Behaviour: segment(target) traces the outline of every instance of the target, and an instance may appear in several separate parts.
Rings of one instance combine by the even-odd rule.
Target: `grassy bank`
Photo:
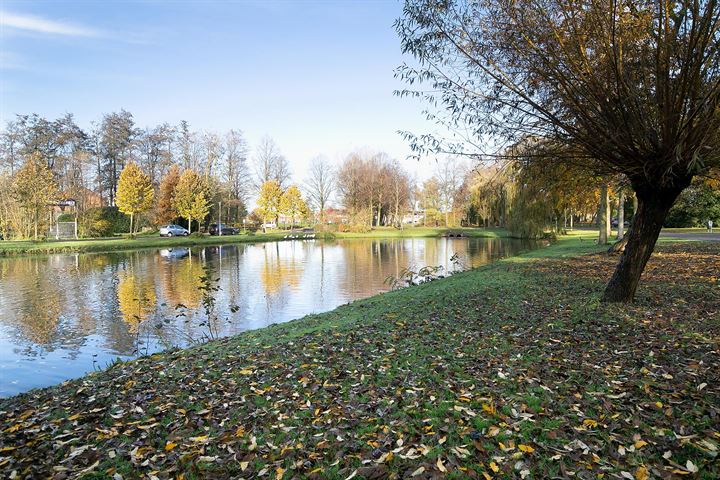
[[[509,230],[498,228],[460,228],[428,227],[413,227],[400,230],[392,227],[376,227],[372,231],[364,233],[342,232],[336,232],[327,235],[336,238],[402,238],[425,237],[435,237],[444,235],[450,233],[460,233],[464,236],[468,237],[493,238],[506,238],[511,236]]]
[[[423,285],[372,297],[328,312],[185,350],[154,355],[53,387],[0,401],[0,476],[37,479],[59,474],[61,478],[327,478],[566,478],[719,478],[718,453],[720,441],[720,296],[717,276],[720,245],[695,243],[663,244],[648,266],[637,304],[623,307],[599,305],[599,294],[617,258],[599,254],[590,234],[576,234],[544,249]]]
[[[151,236],[147,235],[139,236],[134,239],[122,237],[95,239],[48,241],[39,242],[29,241],[0,241],[0,256],[49,254],[61,253],[103,252],[149,248],[156,248],[258,242],[282,240],[290,234],[286,230],[277,232],[259,233],[250,235],[187,237],[162,238],[156,235]],[[434,237],[444,235],[447,231],[460,232],[469,237],[484,237],[495,238],[508,236],[508,232],[501,229],[481,229],[411,228],[400,230],[389,227],[382,227],[366,233],[346,233],[318,234],[317,238],[393,238],[416,237]]]
[[[49,254],[56,253],[75,253],[104,252],[150,248],[158,248],[236,243],[271,241],[282,239],[286,234],[274,233],[266,234],[225,236],[221,237],[215,236],[205,236],[199,237],[193,236],[164,238],[157,235],[149,236],[150,235],[139,236],[133,239],[128,237],[121,237],[94,239],[47,241],[39,242],[29,241],[0,241],[0,256]]]

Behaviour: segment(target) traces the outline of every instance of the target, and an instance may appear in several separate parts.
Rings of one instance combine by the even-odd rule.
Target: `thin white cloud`
[[[18,14],[5,11],[0,11],[0,28],[8,28],[30,32],[44,34],[83,37],[95,37],[102,36],[102,32],[98,30],[86,27],[59,21],[51,20],[41,17],[23,14]]]

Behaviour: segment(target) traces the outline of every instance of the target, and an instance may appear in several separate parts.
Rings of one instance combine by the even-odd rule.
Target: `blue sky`
[[[422,117],[420,104],[393,96],[393,90],[404,85],[393,78],[393,71],[404,59],[392,24],[402,11],[402,3],[396,0],[214,1],[149,0],[145,1],[0,1],[0,117],[3,123],[17,113],[36,113],[52,118],[71,112],[83,128],[106,113],[124,108],[132,112],[139,127],[189,120],[192,128],[223,131],[233,128],[244,130],[252,146],[265,134],[273,137],[292,164],[297,182],[303,179],[308,160],[319,153],[335,159],[358,147],[385,151],[400,159],[410,153],[406,143],[395,131],[408,129],[422,134],[433,129]],[[432,167],[430,161],[405,160],[403,165],[422,176]]]

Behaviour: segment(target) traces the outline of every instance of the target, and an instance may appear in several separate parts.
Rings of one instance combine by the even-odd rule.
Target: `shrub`
[[[338,224],[321,224],[319,223],[314,226],[315,231],[319,233],[334,233],[339,231],[339,227]]]
[[[94,238],[111,236],[117,232],[127,232],[129,229],[129,217],[121,212],[115,207],[100,207],[88,209],[80,216],[78,228],[81,236]]]
[[[665,227],[705,227],[707,220],[711,219],[715,222],[720,222],[720,189],[714,188],[707,182],[697,181],[680,194],[676,202],[668,214],[664,224]]]
[[[338,232],[359,233],[367,233],[371,231],[371,227],[366,224],[340,224],[338,227]]]

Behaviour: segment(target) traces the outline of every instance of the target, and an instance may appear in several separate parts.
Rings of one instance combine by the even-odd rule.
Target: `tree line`
[[[398,161],[385,153],[362,150],[352,152],[336,165],[323,155],[312,159],[304,181],[293,185],[288,161],[270,136],[262,139],[252,153],[241,131],[233,129],[223,135],[207,132],[191,132],[186,121],[174,128],[167,124],[138,130],[130,113],[123,111],[108,115],[88,134],[78,127],[70,114],[53,121],[34,115],[19,116],[8,123],[0,138],[0,230],[5,237],[38,238],[48,226],[47,205],[63,197],[79,200],[82,236],[105,236],[120,232],[136,233],[142,225],[159,226],[182,219],[191,231],[220,217],[224,223],[290,226],[300,223],[327,225],[330,205],[343,208],[343,216],[330,218],[342,229],[363,232],[382,225],[402,228],[406,225],[505,227],[518,237],[533,238],[570,228],[577,222],[601,224],[601,242],[609,240],[611,217],[618,221],[618,238],[623,238],[623,222],[637,212],[637,198],[623,175],[598,175],[579,165],[561,161],[534,161],[544,145],[537,142],[517,142],[503,160],[471,164],[456,155],[437,156],[430,177],[421,182],[403,168]],[[688,192],[717,209],[717,185],[700,183]],[[668,218],[696,222],[703,216],[687,204],[682,211],[676,211]],[[256,208],[248,213],[247,203],[252,196],[257,198]]]
[[[121,174],[127,166],[134,166],[129,173],[137,180],[139,172],[146,177],[156,201],[144,206],[143,213],[152,210],[143,220],[156,224],[171,221],[170,184],[184,175],[186,180],[193,171],[203,184],[195,193],[202,191],[206,202],[192,198],[196,205],[192,218],[204,217],[202,203],[208,203],[208,213],[221,202],[225,210],[223,218],[236,222],[246,215],[248,200],[263,183],[273,180],[286,187],[291,175],[288,161],[272,138],[266,137],[259,142],[251,159],[249,145],[241,130],[233,129],[223,133],[193,130],[185,120],[175,125],[164,123],[153,127],[139,128],[130,112],[121,110],[103,116],[87,130],[78,126],[73,115],[68,114],[56,119],[49,119],[36,114],[18,115],[7,123],[0,135],[0,231],[20,237],[37,236],[35,230],[48,227],[47,204],[62,198],[71,198],[77,201],[78,210],[82,213],[101,207],[118,207],[129,202],[129,197],[120,200]],[[177,206],[187,214],[188,206],[180,199]],[[175,217],[184,215],[174,211]],[[38,170],[46,176],[37,176]],[[130,209],[136,213],[137,205]]]
[[[87,130],[79,127],[71,113],[53,120],[35,114],[18,115],[6,124],[0,135],[0,229],[6,237],[22,238],[43,236],[49,226],[48,205],[60,199],[75,199],[81,219],[81,235],[102,236],[122,231],[134,233],[144,224],[158,226],[184,217],[188,226],[220,216],[227,223],[240,223],[250,213],[251,221],[264,224],[284,219],[292,223],[306,219],[324,225],[329,205],[341,206],[347,213],[347,228],[369,228],[385,225],[402,226],[404,214],[422,205],[425,225],[452,225],[457,218],[457,195],[465,169],[452,159],[440,162],[432,179],[418,186],[397,160],[382,152],[357,151],[350,154],[336,167],[324,155],[314,158],[303,182],[292,184],[290,164],[271,137],[264,137],[252,152],[242,132],[234,129],[224,133],[191,130],[187,122],[138,128],[130,111],[123,110],[104,115]],[[257,197],[257,209],[247,208],[252,197]]]

